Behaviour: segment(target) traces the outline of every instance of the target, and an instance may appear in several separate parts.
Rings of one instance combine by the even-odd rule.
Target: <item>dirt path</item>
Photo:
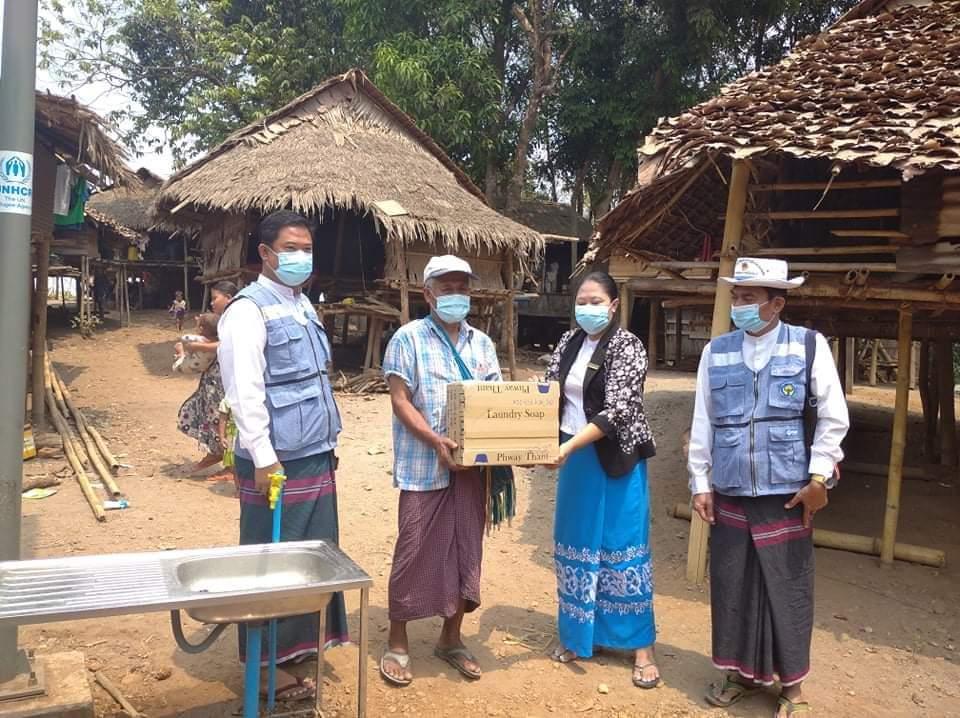
[[[648,381],[648,408],[660,449],[650,466],[660,662],[666,686],[647,693],[631,687],[628,657],[604,654],[591,662],[559,668],[543,655],[555,623],[555,584],[552,566],[553,475],[543,470],[519,472],[519,520],[486,540],[482,608],[466,618],[464,633],[486,671],[483,681],[469,685],[431,655],[439,621],[425,621],[410,627],[416,683],[404,692],[388,688],[377,678],[374,659],[386,635],[386,585],[396,527],[396,492],[391,486],[390,408],[386,397],[339,397],[345,425],[338,478],[343,548],[373,576],[369,710],[370,716],[694,716],[721,713],[707,710],[700,696],[714,674],[708,661],[710,633],[708,594],[684,581],[687,523],[667,517],[667,508],[687,498],[679,439],[690,414],[692,376],[661,372]],[[238,506],[229,484],[182,478],[179,467],[198,456],[192,442],[175,431],[176,409],[195,387],[195,378],[169,374],[173,332],[164,314],[139,315],[133,328],[100,331],[95,342],[68,336],[55,341],[53,357],[77,399],[132,468],[118,481],[132,502],[129,510],[110,512],[107,524],[96,524],[72,480],[50,499],[24,503],[24,552],[36,557],[233,544],[237,537]],[[885,571],[870,557],[818,549],[817,619],[814,640],[814,671],[808,694],[822,715],[943,716],[960,714],[960,617],[955,600],[960,582],[955,568],[937,570],[902,564]],[[229,631],[206,653],[192,657],[176,650],[165,614],[152,614],[28,628],[22,631],[22,644],[44,651],[73,648],[84,650],[90,667],[102,670],[149,716],[227,716],[237,705],[241,684],[234,631]],[[957,483],[906,482],[901,540],[945,549],[956,560],[960,555]],[[876,535],[882,519],[882,481],[853,477],[836,491],[822,526]],[[327,716],[351,716],[357,648],[350,646],[328,653]],[[737,716],[771,716],[773,696],[750,698],[731,712]],[[854,399],[889,406],[890,391],[858,389]],[[108,696],[96,689],[100,716],[123,716]],[[865,429],[888,423],[876,408],[863,409]],[[886,453],[885,438],[866,435],[864,452]],[[27,473],[58,469],[59,462],[32,463]],[[350,595],[348,605],[355,632],[357,600]]]

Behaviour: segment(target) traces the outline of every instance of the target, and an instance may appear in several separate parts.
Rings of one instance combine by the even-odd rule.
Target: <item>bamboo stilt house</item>
[[[408,321],[413,315],[427,258],[436,253],[455,253],[469,260],[481,279],[475,297],[490,325],[494,305],[502,304],[510,319],[503,324],[512,333],[513,276],[542,251],[543,241],[536,232],[502,216],[488,206],[481,191],[413,121],[376,88],[361,71],[353,70],[327,81],[254,124],[240,130],[208,154],[167,180],[156,202],[156,220],[160,226],[195,229],[205,261],[204,282],[244,276],[248,263],[258,262],[250,237],[260,217],[283,207],[303,213],[316,223],[312,296],[324,295],[323,314],[365,316],[369,327],[366,366],[377,365],[384,323]],[[513,338],[507,344],[512,354]]]
[[[100,252],[94,263],[98,273],[113,277],[115,285],[115,300],[118,308],[129,303],[129,297],[119,297],[120,291],[128,291],[128,284],[136,284],[135,303],[141,308],[160,308],[168,306],[175,290],[182,289],[189,307],[201,304],[200,287],[189,279],[199,274],[199,265],[189,253],[190,233],[186,230],[173,231],[154,226],[153,207],[164,180],[142,167],[136,172],[139,183],[132,186],[113,186],[97,192],[90,197],[86,207],[87,222],[96,229]]]
[[[99,186],[134,183],[138,180],[125,166],[125,151],[108,135],[106,122],[91,110],[74,99],[57,96],[50,93],[37,92],[35,96],[35,126],[31,236],[32,262],[35,275],[32,320],[32,397],[43,397],[43,378],[45,362],[48,285],[51,251],[72,264],[56,268],[55,275],[73,277],[75,268],[85,266],[88,259],[97,252],[96,234],[83,226],[82,207],[79,213],[79,230],[66,232],[55,228],[55,211],[58,197],[64,189],[58,187],[58,178]],[[45,415],[43,399],[32,401],[33,424],[42,425]],[[80,311],[85,308],[81,298]],[[78,300],[84,293],[78,292]]]
[[[960,328],[960,144],[960,2],[953,0],[912,2],[871,0],[861,3],[820,35],[804,39],[784,61],[737,80],[711,99],[676,117],[662,120],[641,147],[637,188],[601,221],[586,261],[609,261],[611,272],[635,298],[643,299],[650,312],[651,351],[656,355],[659,311],[696,313],[712,306],[711,335],[729,331],[729,292],[717,287],[716,276],[730,275],[738,256],[775,256],[790,260],[793,269],[809,275],[806,285],[790,294],[787,320],[811,326],[837,339],[841,375],[849,392],[854,382],[854,338],[898,339],[896,402],[883,531],[878,543],[882,561],[893,562],[900,500],[911,364],[919,359],[919,386],[925,409],[928,451],[954,471],[957,464],[951,349]],[[691,533],[688,576],[699,581],[705,567],[706,529],[697,519]]]
[[[580,215],[571,205],[543,200],[524,200],[515,210],[503,209],[504,213],[516,221],[537,231],[546,241],[543,259],[532,270],[523,288],[531,292],[518,301],[518,341],[521,346],[530,345],[546,346],[557,342],[564,331],[572,325],[572,298],[576,285],[573,273],[586,250],[593,231],[592,223]]]

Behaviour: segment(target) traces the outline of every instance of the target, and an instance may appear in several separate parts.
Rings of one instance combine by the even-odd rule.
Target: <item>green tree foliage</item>
[[[129,94],[134,103],[117,117],[131,130],[125,140],[140,150],[147,127],[160,127],[179,162],[212,148],[232,131],[293,99],[327,77],[357,66],[366,70],[381,89],[436,139],[493,196],[511,184],[518,146],[531,160],[524,191],[549,186],[561,199],[572,195],[598,216],[631,185],[636,172],[635,148],[659,117],[675,113],[714,92],[725,81],[780,58],[798,39],[825,26],[856,0],[509,0],[70,0],[43,0],[42,63],[69,87],[102,81]],[[518,18],[532,18],[534,8],[549,9],[539,48]],[[530,133],[531,101],[538,103],[535,130]]]

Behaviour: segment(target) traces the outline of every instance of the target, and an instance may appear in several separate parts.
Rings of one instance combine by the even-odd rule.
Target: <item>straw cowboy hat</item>
[[[788,269],[788,264],[785,260],[743,257],[736,261],[733,277],[721,277],[720,280],[734,286],[746,286],[764,287],[787,290],[799,287],[805,282],[804,276],[787,279]]]

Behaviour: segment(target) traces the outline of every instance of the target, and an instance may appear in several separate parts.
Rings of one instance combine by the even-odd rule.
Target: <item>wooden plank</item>
[[[906,302],[927,302],[940,305],[941,309],[948,308],[960,309],[960,292],[914,288],[910,286],[891,282],[872,282],[851,292],[850,287],[841,282],[816,279],[790,291],[791,302],[793,297],[844,299],[851,294],[859,301],[871,299]],[[682,294],[708,296],[717,292],[718,282],[687,279],[683,280],[646,278],[638,278],[629,280],[629,285],[634,291],[651,295]],[[730,317],[721,317],[721,321],[728,322]],[[728,295],[728,291],[724,288],[724,293]]]
[[[734,160],[730,179],[720,260],[719,277],[732,277],[735,262],[738,256],[742,237],[750,172],[749,166],[744,160]],[[705,579],[709,533],[709,525],[697,516],[693,516],[689,537],[686,575],[688,580],[700,585]],[[715,337],[730,331],[730,289],[717,281],[714,287],[714,309],[711,336]],[[675,283],[679,280],[661,280]]]
[[[898,264],[891,262],[864,262],[848,261],[846,262],[790,262],[790,269],[797,272],[805,271],[810,272],[845,273],[851,270],[864,269],[877,273],[890,273],[898,271]],[[696,269],[702,270],[709,269],[719,269],[720,262],[684,261],[652,261],[648,263],[650,268],[682,271]]]
[[[886,502],[881,543],[881,563],[889,565],[893,563],[899,514],[909,405],[909,389],[913,310],[908,306],[904,306],[899,313],[898,364],[895,405],[887,484]]]
[[[823,182],[804,182],[760,184],[750,185],[749,192],[796,191],[831,190],[853,190],[873,188],[897,188],[901,186],[901,180],[897,179],[873,180]]]
[[[765,248],[752,251],[752,255],[762,257],[822,256],[868,255],[879,254],[894,254],[898,251],[898,247],[893,245],[867,245],[851,246],[846,245],[842,246],[793,247],[775,248]]]
[[[749,212],[745,216],[749,218],[776,220],[827,219],[860,219],[898,217],[900,213],[899,208],[881,208],[879,209],[835,210],[803,211],[795,211]]]
[[[848,238],[887,238],[904,241],[909,239],[909,235],[899,230],[877,229],[833,229],[830,233],[834,236]],[[887,246],[888,249],[896,249]]]

